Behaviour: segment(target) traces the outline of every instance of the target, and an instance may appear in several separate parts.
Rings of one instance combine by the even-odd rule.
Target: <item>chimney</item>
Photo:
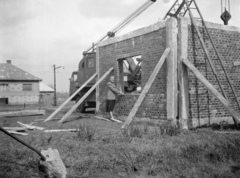
[[[6,60],[7,64],[11,64],[11,60],[7,60],[7,62]]]

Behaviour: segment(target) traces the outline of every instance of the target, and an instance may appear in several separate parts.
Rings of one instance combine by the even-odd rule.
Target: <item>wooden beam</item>
[[[164,52],[160,59],[151,75],[148,80],[143,90],[138,98],[138,99],[134,105],[128,117],[124,123],[121,128],[126,130],[131,123],[132,122],[135,115],[137,111],[145,97],[151,86],[153,82],[161,68],[164,62],[170,51],[170,48],[167,48]]]
[[[5,112],[0,112],[0,118],[1,116],[8,117],[13,117],[26,116],[41,115],[45,115],[45,110],[23,110],[19,111],[15,111]]]
[[[67,103],[77,94],[91,81],[97,76],[97,73],[96,73],[91,77],[77,90],[60,106],[58,106],[60,107],[56,109],[44,122],[51,120]]]
[[[59,123],[63,123],[74,110],[76,110],[77,107],[85,100],[98,85],[112,72],[113,68],[114,67],[112,67],[92,86],[84,96],[82,96],[80,100],[65,114],[59,122]]]
[[[100,76],[99,69],[99,58],[100,60],[99,51],[99,44],[97,44],[96,49],[96,67],[97,79],[96,81],[100,80],[99,79],[99,74]],[[96,97],[95,95],[96,99],[96,104],[95,113],[98,113],[100,107],[99,98],[100,94],[99,92],[100,90],[98,85],[96,88]]]
[[[240,114],[236,111],[235,111],[227,100],[221,95],[207,79],[195,68],[189,60],[185,59],[183,59],[184,64],[192,71],[197,78],[198,79],[202,82],[209,91],[218,99],[229,112],[233,117],[236,124],[239,124],[240,122]]]

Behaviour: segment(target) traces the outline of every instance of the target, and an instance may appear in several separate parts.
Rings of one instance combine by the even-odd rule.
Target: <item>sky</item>
[[[72,72],[77,70],[78,64],[82,57],[82,52],[86,50],[92,43],[96,41],[119,23],[148,0],[122,0],[118,1],[114,0],[0,0],[0,63],[5,63],[7,59],[12,61],[12,64],[42,79],[45,84],[49,85],[53,85],[53,65],[60,67],[56,71],[57,91],[62,92],[68,92],[69,88],[69,80]],[[158,0],[127,26],[118,36],[131,31],[153,24],[162,19],[175,1],[176,0]],[[220,18],[221,12],[221,0],[196,0],[206,22],[207,21],[223,24]],[[240,0],[230,0],[230,12],[232,17],[228,25],[240,26]],[[225,0],[222,0],[224,5],[225,7]]]

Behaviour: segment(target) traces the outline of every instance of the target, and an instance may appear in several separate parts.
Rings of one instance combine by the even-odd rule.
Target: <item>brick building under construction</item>
[[[180,83],[185,86],[184,97],[185,101],[186,118],[191,126],[195,126],[222,121],[223,120],[231,121],[232,117],[229,113],[223,106],[192,73],[187,68],[183,66],[183,73],[179,74],[179,64],[182,59],[188,59],[220,93],[218,83],[205,54],[195,30],[191,23],[190,18],[172,18],[132,32],[122,36],[100,42],[97,51],[97,67],[100,78],[110,67],[115,67],[111,74],[115,76],[117,87],[121,89],[123,78],[122,70],[123,60],[129,57],[137,56],[141,56],[142,61],[141,68],[141,87],[144,88],[146,83],[164,51],[167,47],[171,47],[171,51],[154,81],[136,114],[137,117],[148,117],[152,119],[169,120],[174,120],[179,117],[181,110],[182,103],[177,104],[181,99],[178,94],[181,86]],[[214,23],[206,22],[207,27],[218,51],[222,58],[224,66],[227,72],[238,97],[240,99],[240,67],[237,66],[240,61],[240,28],[231,26],[226,26]],[[200,20],[195,22],[202,36],[210,56],[218,73],[218,77],[228,97],[229,101],[234,108],[239,111],[236,99],[232,93],[229,85],[217,58],[216,54],[205,31]],[[136,92],[132,93],[127,93],[116,102],[115,114],[128,116],[140,94]],[[97,108],[101,113],[105,110],[104,106],[107,89],[108,78],[101,82],[97,90]],[[182,79],[177,75],[183,75]]]

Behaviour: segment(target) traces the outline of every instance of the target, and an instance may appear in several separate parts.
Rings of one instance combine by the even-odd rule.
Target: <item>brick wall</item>
[[[223,63],[229,75],[236,92],[237,96],[240,97],[240,67],[233,66],[233,62],[240,62],[240,30],[236,28],[232,27],[223,27],[223,25],[208,23],[208,27],[209,31],[219,53],[223,60]],[[228,112],[224,109],[220,102],[216,99],[213,96],[194,76],[190,71],[189,73],[189,90],[190,118],[199,120],[207,118],[208,122],[215,118],[226,118],[230,116]],[[188,58],[201,73],[214,85],[217,90],[221,93],[221,91],[219,87],[215,77],[211,69],[208,61],[202,48],[194,27],[188,24]],[[211,58],[217,71],[221,83],[229,99],[231,104],[239,111],[237,104],[230,87],[227,81],[220,64],[215,53],[208,37],[206,33],[199,25],[199,29],[203,37],[205,43],[209,52]]]
[[[100,77],[111,67],[115,67],[112,73],[116,78],[116,85],[119,86],[119,69],[117,59],[129,57],[137,55],[142,55],[142,88],[144,87],[148,79],[161,56],[167,45],[167,34],[171,32],[166,30],[166,25],[162,25],[159,29],[146,27],[149,31],[142,34],[138,35],[140,30],[131,32],[128,38],[122,37],[110,40],[99,45],[98,51],[99,61],[99,71]],[[194,126],[211,123],[217,120],[231,118],[228,112],[224,109],[222,105],[196,78],[193,73],[188,72],[189,98],[189,115],[190,121]],[[233,62],[240,62],[240,28],[226,26],[207,22],[208,29],[223,60],[224,65],[229,75],[239,99],[240,99],[240,66],[233,66]],[[183,34],[187,34],[185,40],[178,41],[178,48],[180,49],[177,53],[180,61],[183,56],[188,58],[194,65],[215,87],[219,91],[219,87],[208,62],[197,35],[195,31],[188,20],[184,18],[187,23],[182,23],[185,27],[182,28],[178,27],[178,37]],[[167,119],[167,75],[166,62],[160,71],[147,95],[137,113],[136,117],[147,117],[159,119]],[[232,105],[239,111],[234,97],[224,75],[212,46],[205,32],[201,26],[201,22],[197,22],[198,26],[217,71],[222,84]],[[115,111],[115,115],[128,115],[139,95],[133,94],[128,94],[117,100]],[[104,113],[107,88],[106,83],[110,78],[106,78],[99,86],[99,111]],[[177,81],[177,78],[172,79]]]
[[[163,26],[159,28],[152,30],[152,27],[146,27],[150,29],[148,33],[145,29],[139,29],[145,33],[138,36],[136,35],[133,37],[127,39],[114,41],[105,45],[101,45],[99,48],[99,68],[100,78],[110,67],[114,67],[113,75],[115,75],[116,80],[116,84],[119,88],[119,68],[118,64],[117,59],[129,57],[139,55],[141,55],[142,59],[142,75],[141,84],[142,88],[144,87],[151,74],[160,58],[166,48],[166,28]],[[157,76],[144,100],[139,109],[136,115],[138,117],[148,117],[158,119],[166,119],[166,62],[160,71]],[[140,94],[127,94],[124,96],[118,98],[115,110],[115,114],[120,115],[128,115],[134,104],[138,98]],[[107,89],[106,83],[108,82],[109,78],[108,76],[99,86],[99,102],[100,104],[99,109],[100,113],[105,111],[105,105]],[[139,30],[136,32],[131,32],[137,34]]]

